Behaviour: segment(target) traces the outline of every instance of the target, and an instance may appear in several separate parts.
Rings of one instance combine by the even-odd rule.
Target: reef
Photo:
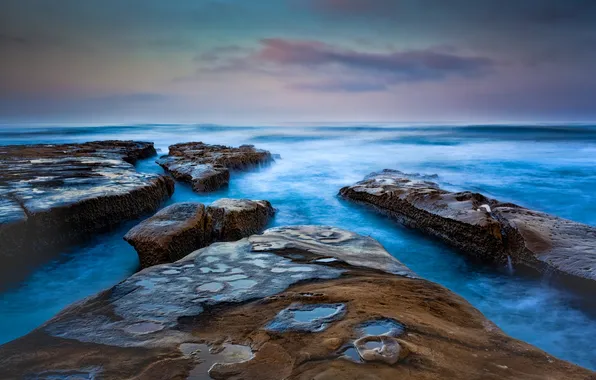
[[[521,379],[563,378],[568,379],[585,379],[595,376],[593,372],[557,359],[536,348],[507,336],[464,300],[443,287],[420,278],[392,257],[375,240],[333,227],[295,226],[274,228],[238,241],[216,243],[195,252],[176,262],[147,268],[108,290],[69,307],[49,322],[27,335],[0,347],[0,379],[73,377],[111,379],[319,379]]]
[[[482,194],[470,192],[450,192],[442,189],[434,182],[428,181],[426,177],[408,175],[394,170],[385,170],[379,173],[373,173],[357,184],[340,189],[340,195],[349,200],[372,206],[408,227],[414,228],[439,239],[453,246],[474,258],[487,262],[523,266],[552,276],[556,274],[564,281],[593,285],[596,278],[596,228],[516,205],[488,198]]]
[[[138,159],[147,158],[156,154],[152,143],[128,141],[102,141],[77,144],[6,146],[0,147],[0,264],[0,286],[20,279],[33,267],[51,258],[55,253],[71,244],[80,242],[98,232],[110,229],[123,222],[154,211],[174,192],[174,183],[171,177],[139,173],[133,165]]]
[[[258,149],[251,145],[243,145],[237,148],[220,145],[210,145],[198,142],[176,144],[169,147],[169,154],[160,158],[157,163],[173,176],[177,180],[190,184],[195,192],[212,192],[228,185],[230,178],[230,171],[242,171],[271,163],[274,159],[270,152]]]
[[[207,207],[201,203],[193,202],[178,203],[165,208],[131,229],[124,237],[137,251],[142,269],[150,266],[177,261],[193,251],[206,246],[216,241],[231,241],[240,239],[262,231],[270,220],[275,211],[268,201],[254,201],[246,199],[221,199]]]

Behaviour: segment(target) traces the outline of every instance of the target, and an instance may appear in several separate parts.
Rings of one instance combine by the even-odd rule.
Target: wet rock
[[[141,268],[146,268],[150,266],[177,261],[193,251],[206,246],[216,241],[231,241],[240,239],[262,231],[274,214],[274,210],[268,201],[255,201],[244,199],[228,199],[224,198],[214,202],[211,206],[207,207],[200,203],[187,202],[175,204],[165,208],[133,228],[123,238],[134,247],[139,256]]]
[[[356,266],[372,268],[394,274],[412,277],[416,277],[415,273],[387,253],[383,246],[374,239],[362,236],[352,232],[335,227],[309,226],[290,226],[267,229],[262,235],[251,236],[250,240],[255,251],[285,253],[291,258],[296,247],[304,247],[305,249],[294,253],[305,259],[311,258],[315,262],[321,264],[331,264],[337,262],[327,260],[331,258]],[[284,268],[278,268],[281,274]]]
[[[127,141],[101,141],[79,144],[6,146],[0,148],[0,286],[19,279],[32,267],[52,257],[55,252],[73,243],[81,241],[97,232],[111,228],[123,221],[133,219],[157,209],[161,203],[173,193],[174,183],[169,177],[136,172],[133,165],[138,159],[150,157],[156,153],[152,143]]]
[[[265,343],[262,348],[258,351],[253,360],[246,361],[238,363],[216,363],[209,371],[209,375],[214,379],[248,379],[273,380],[286,379],[292,372],[292,357],[287,353],[283,347],[275,344]]]
[[[280,379],[363,379],[496,378],[500,379],[545,378],[586,379],[595,373],[555,358],[527,344],[510,338],[493,325],[466,301],[440,286],[413,276],[394,275],[395,269],[404,267],[368,238],[331,227],[304,226],[270,229],[263,234],[233,242],[216,243],[197,251],[174,263],[147,268],[109,290],[69,307],[48,323],[24,337],[0,347],[0,379],[26,378],[57,371],[84,372],[85,368],[101,368],[101,379],[149,378]],[[323,305],[342,306],[341,318],[333,318],[324,329],[290,329],[278,332],[266,329],[286,309],[295,320],[297,311],[313,312]],[[379,320],[398,321],[410,332],[397,339],[389,335],[374,335],[359,341],[362,325]],[[358,364],[342,358],[337,345],[354,341],[365,360]],[[338,262],[318,263],[312,258],[335,257]],[[378,265],[391,260],[396,262],[383,271]],[[378,350],[369,346],[375,342],[385,345]],[[356,261],[358,249],[363,259]],[[214,363],[211,369],[201,363]]]
[[[204,247],[211,243],[211,220],[207,214],[206,208],[203,204],[187,202],[174,204],[161,210],[156,214],[133,228],[123,238],[134,247],[138,254],[141,268],[146,268],[154,265],[176,261],[194,250]]]
[[[391,365],[396,363],[401,358],[405,357],[405,350],[403,350],[398,341],[393,337],[385,335],[381,335],[377,336],[367,336],[360,338],[353,343],[360,357],[365,361],[380,361]]]
[[[237,148],[218,145],[210,145],[199,142],[191,142],[173,145],[169,147],[169,154],[160,158],[157,163],[170,173],[177,180],[189,183],[195,192],[211,192],[228,185],[230,177],[230,171],[241,171],[267,164],[273,161],[273,157],[270,152],[257,149],[250,145],[243,145]]]
[[[267,330],[277,332],[296,331],[319,332],[324,330],[333,322],[342,319],[346,312],[346,308],[344,304],[311,304],[307,305],[297,304],[292,304],[287,308],[279,312],[275,318],[266,327]]]
[[[542,272],[558,273],[566,278],[595,281],[596,277],[596,228],[525,208],[509,203],[503,203],[477,193],[467,192],[454,193],[439,188],[436,183],[427,181],[422,176],[410,177],[398,171],[386,170],[379,173],[374,173],[355,185],[340,189],[340,195],[350,200],[373,206],[380,211],[390,215],[403,224],[438,238],[472,256],[487,262],[522,264]]]
[[[254,201],[245,199],[233,199],[223,198],[212,203],[208,208],[208,212],[211,216],[213,220],[213,237],[215,241],[233,241],[261,232],[273,216],[275,211],[269,201],[263,200]]]

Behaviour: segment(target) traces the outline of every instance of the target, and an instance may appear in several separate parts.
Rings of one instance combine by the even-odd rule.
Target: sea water
[[[424,278],[440,283],[463,297],[511,336],[528,342],[555,356],[596,370],[596,315],[584,308],[580,298],[539,278],[529,278],[508,269],[476,265],[447,246],[402,227],[366,208],[340,199],[337,194],[341,187],[355,183],[371,172],[389,168],[411,173],[437,174],[440,186],[452,190],[470,190],[591,225],[596,225],[596,128],[591,126],[461,126],[336,126],[237,127],[186,125],[136,125],[94,127],[28,126],[0,126],[0,144],[75,142],[109,139],[152,140],[164,155],[170,144],[189,141],[231,145],[250,144],[279,154],[283,157],[270,166],[245,173],[233,173],[229,188],[205,195],[195,194],[187,185],[177,184],[174,196],[165,205],[183,201],[212,202],[221,197],[267,199],[279,210],[270,226],[305,224],[333,225],[370,236],[381,242],[390,253]],[[86,244],[71,249],[39,269],[26,280],[0,295],[0,344],[23,335],[42,324],[67,305],[115,284],[134,273],[138,265],[137,253],[121,238],[137,221],[132,221],[109,233],[98,236]],[[146,172],[163,172],[151,158],[137,163],[137,169]]]

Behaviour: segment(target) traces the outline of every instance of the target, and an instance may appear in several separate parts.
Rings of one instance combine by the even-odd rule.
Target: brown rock
[[[212,216],[213,222],[213,237],[215,241],[232,241],[240,239],[262,231],[276,211],[267,200],[254,201],[243,199],[232,199],[224,198],[216,201],[208,207],[208,213]]]
[[[192,251],[206,246],[212,242],[211,231],[211,220],[204,205],[200,203],[186,202],[188,203],[178,203],[163,209],[152,217],[132,228],[123,238],[134,247],[138,254],[141,268],[146,268],[154,265],[177,261]]]
[[[199,192],[211,192],[228,185],[230,177],[230,170],[235,171],[246,170],[261,165],[267,164],[273,161],[272,155],[267,151],[256,149],[251,145],[243,145],[238,148],[234,148],[220,145],[210,145],[199,142],[191,142],[173,145],[169,147],[169,155],[160,158],[157,163],[170,173],[177,180],[191,184],[194,191]]]
[[[525,208],[509,203],[503,203],[477,193],[465,192],[453,193],[439,188],[437,184],[420,177],[408,175],[398,171],[386,170],[379,173],[374,173],[355,185],[340,189],[340,195],[350,200],[373,206],[378,210],[391,216],[406,225],[438,238],[472,256],[488,262],[520,264],[542,272],[557,273],[565,280],[590,280],[591,284],[596,280],[596,228]]]
[[[25,276],[31,268],[51,258],[57,252],[71,244],[80,242],[98,232],[113,228],[122,221],[134,219],[146,213],[153,212],[173,193],[174,183],[169,177],[136,172],[132,163],[155,154],[153,143],[126,141],[101,141],[80,144],[5,146],[0,148],[0,242],[0,287]]]
[[[145,268],[155,265],[177,261],[192,252],[217,241],[231,241],[240,239],[262,231],[275,213],[269,201],[255,201],[244,199],[228,199],[224,198],[214,202],[211,206],[207,207],[200,203],[178,203],[165,208],[152,217],[142,222],[133,228],[123,238],[134,247],[139,257],[141,268]]]
[[[367,266],[378,263],[382,251],[375,251],[373,260],[368,260],[367,249],[374,246],[368,238],[332,227],[296,226],[276,228],[240,241],[214,244],[172,264],[154,266],[138,273],[109,290],[70,307],[43,326],[24,337],[0,347],[0,379],[41,378],[69,374],[90,378],[119,379],[187,378],[191,374],[196,378],[228,379],[262,380],[267,379],[413,379],[418,380],[441,379],[561,379],[593,379],[596,373],[556,358],[530,345],[507,336],[467,302],[444,287],[422,279],[397,275]],[[344,358],[345,350],[352,348],[364,334],[360,326],[380,318],[397,321],[405,328],[395,337],[386,335],[375,338],[400,347],[397,361],[379,360],[356,362]],[[313,307],[324,305],[343,305],[345,311],[340,317],[328,321],[315,331],[291,329],[271,331],[270,324],[278,314],[297,302]],[[225,345],[242,346],[239,360],[226,361]],[[341,254],[345,248],[347,257],[353,260],[355,250],[360,248],[362,259],[358,265],[348,265]],[[340,262],[320,264],[315,258],[335,256]],[[346,345],[338,349],[323,342],[340,339]],[[212,369],[200,364],[216,362]]]

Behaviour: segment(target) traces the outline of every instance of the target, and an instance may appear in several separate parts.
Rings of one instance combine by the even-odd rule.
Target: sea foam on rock
[[[379,173],[373,173],[357,184],[340,189],[340,195],[344,198],[369,205],[395,218],[403,224],[438,238],[472,256],[488,262],[522,264],[542,272],[558,273],[571,280],[596,280],[596,228],[511,204],[488,198],[479,193],[465,192],[454,193],[441,189],[436,183],[428,181],[426,177],[408,175],[394,170],[385,170]]]
[[[263,230],[275,212],[270,203],[264,200],[256,201],[245,199],[227,199],[223,198],[207,207],[201,203],[193,202],[178,203],[167,207],[134,227],[123,238],[134,247],[139,256],[141,268],[146,268],[153,265],[177,261],[193,251],[206,246],[216,241],[231,241],[240,239]]]
[[[143,214],[155,211],[165,199],[171,196],[174,190],[174,182],[169,176],[138,173],[133,165],[138,159],[147,158],[156,154],[153,143],[129,141],[99,141],[79,144],[0,146],[0,286],[19,279],[30,269],[52,257],[55,252],[73,243],[81,241],[97,232],[111,228],[123,221],[137,218]]]
[[[187,142],[173,145],[169,147],[169,154],[162,157],[156,162],[170,173],[175,179],[190,184],[195,192],[210,192],[229,185],[230,171],[238,171],[245,170],[269,163],[275,160],[269,151],[257,149],[251,145],[243,145],[237,148],[220,145],[211,145],[200,142]]]
[[[195,252],[176,262],[147,268],[108,290],[68,308],[43,326],[23,337],[0,347],[0,379],[36,378],[58,373],[92,374],[103,379],[174,379],[193,378],[277,380],[281,378],[302,379],[540,379],[544,378],[584,379],[595,376],[593,372],[557,359],[527,344],[508,337],[463,299],[441,286],[419,278],[390,255],[373,239],[333,227],[315,226],[294,226],[269,229],[262,234],[232,242],[216,243]],[[362,331],[372,321],[390,321],[405,327],[395,336],[384,334],[360,338]],[[292,328],[301,311],[316,313],[307,317],[324,323],[324,328]],[[289,329],[267,329],[285,310],[290,312]],[[358,347],[362,359],[360,364],[344,359],[342,347]],[[240,360],[229,360],[224,353],[233,347],[242,353]],[[316,314],[321,307],[329,307],[340,312],[325,310],[322,317]],[[336,261],[322,263],[316,259],[332,256]],[[385,270],[378,265],[383,262],[389,264]]]

